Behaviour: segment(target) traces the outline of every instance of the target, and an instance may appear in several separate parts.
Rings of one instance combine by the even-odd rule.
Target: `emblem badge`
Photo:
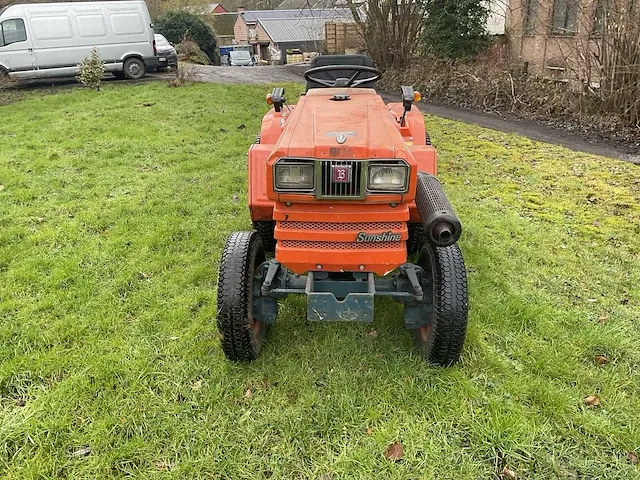
[[[346,141],[348,137],[354,137],[357,135],[356,132],[351,131],[348,131],[344,132],[330,132],[326,133],[327,138],[328,137],[332,136],[336,137],[336,140],[338,144],[344,144]]]
[[[334,183],[351,183],[351,165],[332,165],[332,177]]]

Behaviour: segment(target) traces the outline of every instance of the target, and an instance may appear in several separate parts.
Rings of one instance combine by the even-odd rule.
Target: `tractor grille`
[[[283,240],[278,242],[283,248],[308,249],[331,250],[376,250],[395,249],[402,248],[405,243],[401,241],[395,242],[380,242],[368,243],[346,242],[307,241],[293,240]]]
[[[293,221],[282,221],[278,223],[279,228],[287,230],[301,230],[318,232],[329,231],[346,231],[350,232],[371,231],[376,231],[380,230],[387,231],[397,231],[404,228],[404,223],[400,222],[368,222],[346,223],[313,222]]]
[[[364,192],[362,192],[362,173],[364,162],[357,161],[320,160],[320,197],[335,197],[360,198]],[[351,166],[351,177],[349,182],[345,183],[334,183],[332,175],[332,166]]]

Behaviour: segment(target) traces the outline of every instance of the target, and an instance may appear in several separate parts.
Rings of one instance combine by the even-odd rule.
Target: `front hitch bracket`
[[[371,272],[329,272],[311,271],[304,275],[299,275],[291,272],[274,258],[262,263],[256,273],[253,286],[253,315],[259,321],[270,324],[274,324],[277,313],[277,301],[293,294],[304,294],[307,299],[307,320],[312,321],[335,321],[372,322],[374,317],[374,300],[376,296],[387,297],[404,304],[404,317],[407,328],[413,329],[418,328],[428,323],[432,310],[431,296],[423,294],[431,288],[431,277],[418,265],[406,263],[401,266],[391,275],[384,277],[377,277]]]

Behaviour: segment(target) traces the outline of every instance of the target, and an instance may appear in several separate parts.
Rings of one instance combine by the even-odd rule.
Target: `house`
[[[328,9],[300,9],[278,10],[260,10],[250,11],[239,9],[234,27],[235,43],[240,44],[250,44],[254,46],[255,53],[260,60],[286,59],[286,54],[281,54],[287,50],[298,49],[304,52],[318,52],[323,51],[325,34],[325,23],[335,21],[349,22],[353,20],[351,12],[348,8],[332,8]]]
[[[572,0],[510,0],[507,12],[507,27],[509,34],[510,56],[512,60],[526,64],[529,72],[559,81],[566,82],[576,79],[583,81],[597,77],[597,67],[588,64],[594,59],[590,52],[595,52],[599,49],[603,1],[579,2]]]
[[[185,6],[184,10],[197,15],[203,15],[220,14],[227,13],[227,10],[219,3],[212,3],[208,4],[193,6]]]

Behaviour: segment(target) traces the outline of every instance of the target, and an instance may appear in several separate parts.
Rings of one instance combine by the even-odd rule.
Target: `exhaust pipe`
[[[417,186],[415,202],[424,226],[424,233],[427,240],[436,246],[443,247],[454,244],[460,237],[462,230],[461,224],[445,194],[439,181],[435,176],[422,172],[418,172]]]

